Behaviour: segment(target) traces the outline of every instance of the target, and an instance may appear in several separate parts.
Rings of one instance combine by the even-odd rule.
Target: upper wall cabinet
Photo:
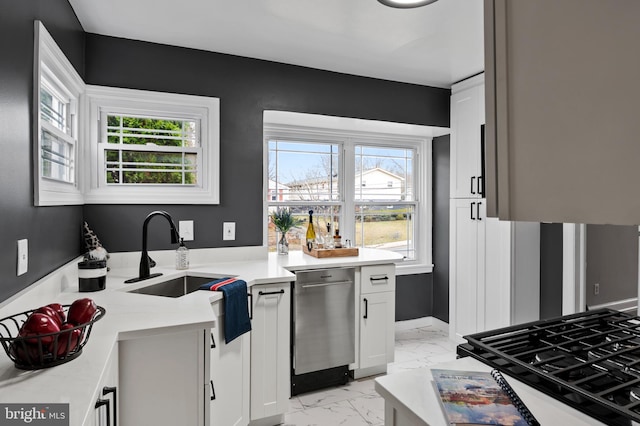
[[[637,42],[640,38],[640,3],[636,0],[603,1],[599,0],[545,0],[527,1],[485,0],[486,164],[488,215],[508,220],[626,224],[640,224],[640,197],[636,196],[640,173],[638,160],[640,156],[638,104],[640,97],[640,57],[637,53]]]
[[[451,161],[450,198],[483,198],[483,184],[482,161],[483,150],[481,142],[481,125],[485,123],[484,92],[484,75],[481,74],[465,80],[452,87],[451,106]]]

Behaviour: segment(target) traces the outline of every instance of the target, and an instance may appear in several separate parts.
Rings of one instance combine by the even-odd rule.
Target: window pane
[[[355,146],[355,201],[413,201],[414,197],[413,178],[414,180],[413,163],[415,156],[415,151],[410,149],[370,146]]]
[[[40,113],[41,119],[48,122],[60,130],[70,135],[71,135],[71,130],[70,130],[67,116],[68,110],[68,103],[64,100],[56,96],[50,91],[43,87],[40,92]]]
[[[340,206],[309,206],[299,205],[297,206],[289,206],[291,213],[297,218],[301,219],[302,223],[296,227],[287,232],[287,237],[290,251],[300,251],[306,242],[306,233],[309,218],[308,211],[313,209],[314,228],[316,235],[316,240],[323,243],[332,239],[328,238],[333,235],[335,227],[338,223],[340,215]],[[276,251],[276,243],[280,236],[270,219],[269,218],[268,231],[268,243],[269,251]],[[270,206],[268,210],[269,217],[277,208],[276,206]]]
[[[104,146],[106,167],[105,181],[109,184],[149,184],[198,185],[198,157],[201,153],[198,129],[199,124],[198,120],[188,120],[113,114],[107,114],[106,118],[107,142]]]
[[[114,143],[130,145],[142,145],[151,144],[159,146],[198,147],[197,134],[197,121],[189,120],[163,119],[146,117],[125,116],[114,115],[107,115],[107,138],[108,143]]]
[[[357,246],[373,248],[381,248],[397,252],[409,259],[415,259],[414,226],[415,207],[403,205],[375,206],[356,205],[355,228],[355,238]]]
[[[271,201],[334,201],[339,200],[339,152],[337,144],[323,143],[308,143],[271,140],[269,144],[269,190],[266,198]]]
[[[73,174],[73,145],[62,139],[43,129],[41,135],[42,176],[48,178],[70,183],[74,183]]]
[[[107,175],[107,183],[116,184],[120,183],[127,184],[170,184],[193,185],[197,184],[197,155],[177,152],[135,151],[105,150],[105,156]]]

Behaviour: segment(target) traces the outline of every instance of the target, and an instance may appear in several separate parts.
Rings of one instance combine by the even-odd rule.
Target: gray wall
[[[86,81],[91,84],[220,97],[221,141],[221,203],[216,206],[159,206],[97,205],[85,206],[84,216],[110,252],[140,250],[141,223],[148,212],[157,208],[166,208],[176,220],[195,220],[195,239],[189,247],[253,246],[262,244],[263,213],[262,208],[263,151],[262,128],[264,110],[279,110],[440,126],[449,126],[449,90],[360,77],[228,55],[91,34],[86,34]],[[150,249],[171,249],[163,224],[158,220],[158,232],[150,232]],[[222,225],[224,221],[236,221],[236,241],[222,241]]]
[[[81,239],[82,207],[47,207],[37,208],[33,207],[32,140],[34,29],[34,20],[41,20],[79,73],[84,76],[84,32],[67,0],[30,0],[26,1],[0,0],[0,51],[3,55],[0,64],[0,187],[0,302],[6,299],[81,253]],[[24,276],[16,277],[17,239],[29,239],[29,270]]]
[[[637,297],[638,293],[638,226],[597,225],[587,225],[586,248],[586,301],[587,307]],[[599,283],[600,287],[599,294],[595,296],[593,288],[595,283]]]
[[[559,223],[540,223],[540,319],[546,319],[562,315],[562,308],[563,240],[563,225]]]
[[[400,321],[432,316],[433,304],[433,278],[432,274],[414,274],[412,275],[398,276],[396,280],[396,309],[395,320]]]
[[[449,319],[449,240],[450,178],[450,135],[434,138],[433,153],[433,260],[434,265],[433,276],[433,316],[448,323]]]

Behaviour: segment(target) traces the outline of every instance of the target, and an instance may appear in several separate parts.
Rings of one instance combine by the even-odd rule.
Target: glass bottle
[[[313,223],[313,210],[309,210],[309,220],[307,229],[306,234],[306,243],[308,251],[312,250],[313,246],[316,236]]]
[[[181,270],[188,269],[189,265],[189,252],[187,247],[185,246],[183,237],[181,238],[179,247],[176,251],[176,269]]]

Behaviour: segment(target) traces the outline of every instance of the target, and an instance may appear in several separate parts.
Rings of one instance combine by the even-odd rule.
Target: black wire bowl
[[[7,354],[17,368],[27,370],[34,370],[52,367],[66,363],[81,355],[83,347],[87,344],[93,325],[105,315],[106,310],[98,305],[93,317],[89,322],[56,332],[37,335],[19,336],[20,328],[35,310],[26,311],[0,320],[0,341]],[[71,305],[63,305],[66,316]],[[76,344],[73,337],[74,333],[78,335]]]

